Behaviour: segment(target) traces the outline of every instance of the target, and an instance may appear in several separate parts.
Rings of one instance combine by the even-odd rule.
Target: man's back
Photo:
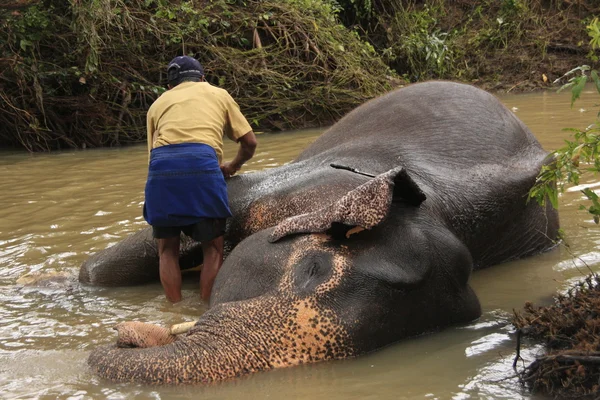
[[[237,104],[226,90],[213,86],[206,82],[183,82],[163,94],[153,103],[148,112],[147,122],[148,126],[148,150],[170,144],[193,143],[201,143],[209,145],[215,149],[220,163],[223,156],[223,135],[227,135],[231,139],[235,141],[252,129],[241,113]]]

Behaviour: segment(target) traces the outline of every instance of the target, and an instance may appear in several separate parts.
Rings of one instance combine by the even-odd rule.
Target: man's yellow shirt
[[[235,142],[241,137],[252,130],[249,124],[241,112],[238,105],[226,90],[213,86],[206,82],[183,82],[164,93],[152,104],[147,114],[148,151],[164,145],[187,143],[200,143],[209,145],[215,149],[219,162],[222,163],[223,153],[223,136],[225,135]]]

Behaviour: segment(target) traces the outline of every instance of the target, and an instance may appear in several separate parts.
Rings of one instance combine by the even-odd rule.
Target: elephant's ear
[[[339,228],[343,227],[346,235],[376,226],[384,220],[388,214],[392,201],[404,201],[417,207],[426,199],[425,195],[408,174],[404,168],[398,167],[379,175],[349,192],[334,203],[317,211],[288,218],[277,225],[269,238],[269,242],[274,242],[288,235],[303,233],[318,233],[334,230],[339,232]]]

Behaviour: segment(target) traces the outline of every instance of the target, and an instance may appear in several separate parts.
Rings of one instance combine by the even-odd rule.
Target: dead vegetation
[[[390,89],[394,75],[368,45],[337,22],[328,6],[313,0],[236,2],[222,0],[208,1],[116,0],[78,1],[43,0],[29,7],[4,12],[4,19],[0,18],[0,123],[0,145],[20,145],[31,151],[41,151],[64,147],[100,147],[145,141],[145,114],[148,107],[166,88],[164,69],[169,60],[178,54],[192,54],[203,62],[210,82],[230,90],[254,128],[269,130],[287,129],[328,124],[359,104]]]
[[[519,372],[521,382],[533,392],[547,394],[560,399],[576,398],[581,399],[597,399],[600,395],[600,276],[592,274],[565,294],[557,296],[554,304],[546,307],[535,307],[530,303],[526,304],[523,311],[515,312],[513,324],[523,336],[545,344],[546,354],[540,356],[532,363]]]

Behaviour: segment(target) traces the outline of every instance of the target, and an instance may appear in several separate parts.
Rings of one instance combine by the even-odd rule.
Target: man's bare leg
[[[182,281],[179,263],[179,254],[180,240],[179,236],[163,239],[158,239],[159,265],[160,279],[167,299],[173,303],[181,302],[181,291]]]
[[[213,284],[219,270],[223,262],[223,257],[224,237],[221,236],[203,244],[202,242],[203,258],[203,265],[200,279],[201,297],[204,301],[209,302]]]

